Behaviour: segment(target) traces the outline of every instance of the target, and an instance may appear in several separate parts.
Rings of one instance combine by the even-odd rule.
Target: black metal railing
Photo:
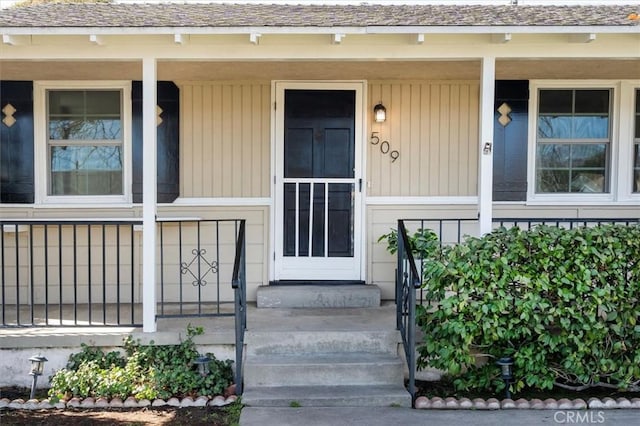
[[[240,228],[244,229],[244,220],[234,219],[158,219],[159,240],[160,290],[158,305],[158,318],[230,316],[235,315],[234,292],[226,283],[232,282]]]
[[[136,278],[138,270],[139,240],[134,228],[142,222],[138,220],[33,220],[10,219],[0,221],[0,271],[2,326],[138,326],[141,322],[141,311],[136,308],[139,295],[136,290]]]
[[[571,229],[578,227],[586,227],[605,224],[618,224],[627,226],[640,223],[640,219],[618,218],[493,218],[493,225],[507,228],[517,226],[523,229],[530,229],[534,226],[539,225],[543,225],[568,228]]]
[[[396,289],[396,310],[397,328],[401,333],[408,370],[409,376],[407,388],[414,402],[415,398],[416,344],[416,289],[421,288],[421,277],[418,273],[405,227],[403,221],[399,219],[398,224],[397,264]]]
[[[240,224],[237,240],[236,247],[232,280],[232,287],[234,290],[235,314],[235,348],[236,352],[235,367],[236,369],[235,374],[236,394],[241,396],[243,389],[243,363],[244,341],[244,334],[246,330],[247,307],[246,304],[246,273],[245,222],[243,219]]]

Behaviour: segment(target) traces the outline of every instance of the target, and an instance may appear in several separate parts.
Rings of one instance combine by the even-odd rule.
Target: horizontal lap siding
[[[180,84],[181,92],[181,174],[181,193],[183,197],[269,197],[270,133],[270,83],[249,83],[187,82]]]
[[[381,142],[376,145],[368,144],[368,174],[370,196],[465,196],[477,194],[477,164],[479,83],[475,82],[444,82],[433,81],[429,82],[376,82],[369,85],[369,109],[381,101],[387,109],[387,122],[371,124],[371,132],[377,132]],[[380,151],[383,140],[388,142],[390,151],[397,150],[400,158],[393,162],[391,156]]]

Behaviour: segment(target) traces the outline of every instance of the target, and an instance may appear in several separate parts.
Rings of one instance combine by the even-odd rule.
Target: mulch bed
[[[239,410],[235,407],[186,407],[182,408],[168,407],[148,407],[144,408],[113,408],[83,409],[67,408],[63,410],[50,409],[46,410],[22,410],[6,409],[0,410],[0,425],[4,426],[8,425],[79,426],[84,425],[88,426],[133,425],[159,425],[176,426],[181,425],[188,426],[224,426],[237,424]],[[0,388],[0,398],[7,398],[11,400],[20,398],[27,400],[31,392],[28,388],[13,387]],[[47,398],[47,390],[38,390],[35,396],[39,400]]]

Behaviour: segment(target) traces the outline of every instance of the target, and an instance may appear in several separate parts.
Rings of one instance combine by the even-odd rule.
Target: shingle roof
[[[0,28],[7,27],[45,28],[50,27],[87,28],[202,27],[365,27],[388,26],[612,26],[639,26],[640,20],[629,19],[629,14],[640,12],[639,6],[489,6],[467,5],[305,5],[265,4],[178,4],[174,3],[154,4],[45,4],[0,10]]]

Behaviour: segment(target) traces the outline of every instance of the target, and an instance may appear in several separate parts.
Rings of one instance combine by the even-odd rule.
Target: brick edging
[[[537,399],[528,400],[523,398],[515,400],[509,399],[499,400],[495,398],[484,399],[480,398],[476,398],[472,400],[468,398],[459,398],[449,397],[445,398],[437,397],[429,398],[422,396],[416,399],[414,406],[417,409],[468,409],[483,410],[516,409],[559,410],[611,409],[640,409],[640,398],[632,398],[631,400],[622,397],[615,399],[608,397],[602,399],[596,398],[589,398],[587,402],[583,399],[576,399],[572,400],[564,398],[557,400],[551,398],[543,400]]]
[[[152,401],[145,399],[138,400],[133,397],[129,397],[124,400],[117,398],[109,400],[105,398],[94,398],[90,397],[82,399],[74,397],[68,400],[62,400],[56,403],[52,403],[49,399],[37,400],[39,399],[30,399],[26,401],[22,399],[9,400],[8,398],[4,398],[0,399],[0,409],[22,409],[33,410],[37,409],[94,408],[131,408],[158,407],[203,407],[208,406],[219,407],[228,405],[234,403],[237,399],[237,395],[231,395],[226,397],[219,395],[212,398],[205,396],[200,396],[195,399],[188,397],[180,399],[174,397],[167,400],[160,399],[156,399]]]

